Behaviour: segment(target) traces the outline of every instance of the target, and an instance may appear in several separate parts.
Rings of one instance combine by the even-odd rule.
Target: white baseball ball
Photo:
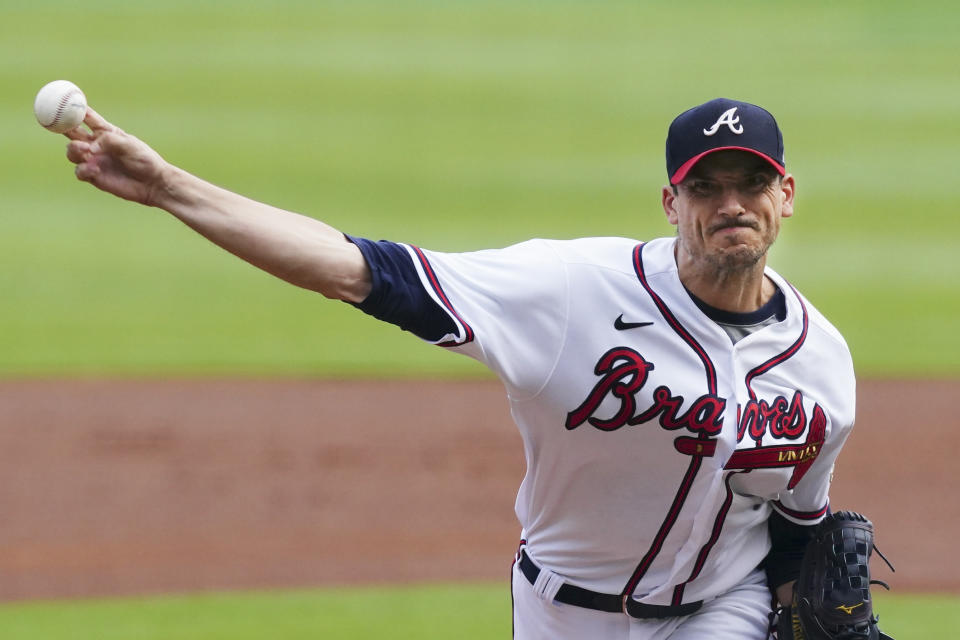
[[[62,133],[70,130],[81,124],[86,114],[87,106],[85,95],[75,84],[66,80],[57,80],[47,84],[41,88],[36,97],[34,105],[34,113],[39,123],[48,130],[58,133]]]

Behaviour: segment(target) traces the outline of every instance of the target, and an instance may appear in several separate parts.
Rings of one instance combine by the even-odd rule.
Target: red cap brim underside
[[[743,147],[731,146],[712,148],[711,149],[697,155],[685,162],[670,178],[670,183],[674,185],[680,183],[695,164],[705,156],[718,151],[729,150],[738,150],[748,152],[763,158],[773,166],[781,176],[785,174],[785,168],[773,159],[766,155],[756,150]]]

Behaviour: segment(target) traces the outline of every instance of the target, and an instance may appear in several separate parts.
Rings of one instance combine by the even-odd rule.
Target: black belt
[[[625,613],[634,618],[666,618],[690,615],[700,609],[704,602],[699,601],[673,606],[643,604],[629,596],[597,593],[565,582],[560,588],[554,599],[562,603],[602,611],[617,613]],[[541,570],[529,557],[524,550],[521,549],[519,563],[520,569],[531,584],[535,584]]]

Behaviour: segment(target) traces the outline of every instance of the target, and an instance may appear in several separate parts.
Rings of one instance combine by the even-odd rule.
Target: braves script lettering
[[[655,367],[634,350],[626,347],[617,347],[610,350],[601,357],[594,370],[595,375],[603,376],[580,407],[569,413],[566,422],[566,429],[574,429],[587,421],[598,430],[611,431],[621,428],[634,414],[636,406],[634,395],[645,383],[649,372]],[[609,393],[620,400],[621,404],[619,411],[610,419],[604,420],[591,416]]]
[[[748,431],[752,439],[759,442],[767,431],[776,438],[798,439],[803,433],[807,425],[807,418],[804,410],[802,393],[796,391],[789,406],[784,396],[777,396],[772,403],[768,403],[764,400],[751,399],[742,410],[738,428],[738,441],[742,440]]]
[[[666,430],[686,429],[692,432],[715,436],[722,429],[723,415],[726,404],[722,398],[706,394],[695,400],[685,412],[680,413],[685,399],[681,396],[675,396],[667,386],[658,386],[653,393],[654,404],[637,415],[635,395],[645,384],[654,365],[645,360],[641,354],[627,347],[616,347],[605,353],[598,362],[594,370],[595,374],[602,377],[582,404],[567,415],[566,428],[572,430],[587,422],[598,430],[613,431],[627,425],[635,425],[650,421],[659,416],[659,425]],[[621,402],[619,408],[612,417],[605,419],[594,417],[595,413],[610,393]]]
[[[613,431],[628,425],[638,425],[656,420],[664,430],[684,429],[700,436],[715,436],[722,430],[726,399],[706,393],[688,404],[681,395],[675,395],[665,384],[654,388],[652,405],[638,413],[636,395],[645,385],[654,365],[633,349],[621,346],[609,350],[599,360],[593,371],[600,379],[579,406],[568,414],[565,425],[570,431],[586,423],[601,431]],[[815,419],[811,427],[817,431],[816,438],[801,445],[786,447],[760,447],[760,443],[767,432],[776,439],[798,440],[807,432],[808,421],[801,392],[797,390],[789,401],[783,396],[778,396],[771,401],[752,399],[743,407],[738,408],[738,442],[748,436],[757,443],[757,449],[751,449],[749,466],[782,466],[809,462],[818,455],[826,419],[819,405],[814,407]],[[612,416],[604,418],[595,415],[604,401],[611,396],[619,402]]]

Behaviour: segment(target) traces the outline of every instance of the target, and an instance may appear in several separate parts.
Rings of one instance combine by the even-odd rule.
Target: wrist
[[[186,172],[171,164],[164,162],[157,171],[156,177],[148,191],[145,205],[171,211],[180,203],[184,202],[187,198],[187,184],[189,176]]]

